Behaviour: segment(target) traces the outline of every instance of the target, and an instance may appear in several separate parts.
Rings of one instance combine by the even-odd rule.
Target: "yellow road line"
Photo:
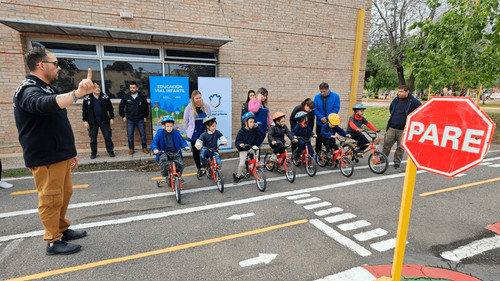
[[[435,191],[423,193],[419,194],[419,196],[423,197],[440,193],[452,191],[469,187],[493,182],[498,181],[500,180],[500,177],[496,178],[477,182],[468,184],[466,184],[454,187],[443,189]]]
[[[70,267],[29,275],[7,280],[7,281],[22,280],[30,280],[42,278],[81,270],[103,266],[152,256],[172,252],[209,244],[220,242],[233,239],[251,235],[258,234],[274,230],[292,226],[307,223],[308,219],[303,219],[301,220],[293,221],[288,223],[277,225],[245,232],[230,235],[186,244],[166,248],[117,258],[109,259],[91,263]]]
[[[10,195],[21,195],[35,193],[39,192],[36,190],[27,190],[25,191],[19,191],[10,193]],[[74,184],[73,189],[78,188],[85,188],[89,187],[89,184],[86,184],[82,185],[75,185]]]
[[[196,172],[192,173],[189,173],[183,174],[183,177],[196,175],[198,173]],[[159,180],[163,178],[164,177],[154,177],[150,180]]]

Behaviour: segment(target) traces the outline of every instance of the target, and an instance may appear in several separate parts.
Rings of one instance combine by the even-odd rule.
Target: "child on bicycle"
[[[349,119],[347,133],[351,135],[351,138],[357,140],[357,147],[354,152],[357,154],[364,152],[368,146],[370,142],[362,132],[361,125],[365,125],[369,128],[374,131],[379,131],[372,123],[370,123],[367,119],[363,117],[364,111],[366,108],[361,104],[357,104],[352,107],[354,113]]]
[[[300,111],[294,116],[298,123],[292,130],[293,135],[298,138],[298,146],[295,152],[294,159],[296,160],[300,159],[302,151],[303,151],[306,145],[311,156],[314,156],[314,150],[313,150],[310,142],[305,142],[312,137],[317,137],[316,135],[308,125],[307,122],[307,113],[303,111]]]
[[[328,126],[326,126],[326,125],[322,127],[321,133],[323,137],[326,141],[326,152],[328,153],[331,151],[332,147],[336,153],[339,148],[336,143],[335,136],[337,134],[338,134],[344,137],[351,137],[339,126],[340,124],[340,117],[337,113],[332,113],[328,115]]]
[[[285,153],[285,134],[291,142],[297,142],[297,137],[293,136],[291,132],[288,128],[285,123],[285,113],[280,112],[276,112],[272,118],[275,124],[272,124],[268,133],[268,140],[270,145],[273,150],[273,154],[271,156],[270,161],[276,162],[278,153],[279,154]]]
[[[200,158],[202,166],[201,173],[205,173],[207,171],[205,167],[207,164],[207,159],[214,156],[218,165],[221,166],[221,161],[219,155],[212,153],[218,150],[218,143],[219,139],[224,146],[227,146],[227,141],[221,132],[217,130],[217,124],[216,117],[212,116],[208,116],[203,119],[203,124],[207,130],[203,133],[202,133],[195,143],[195,147],[200,151]]]
[[[174,129],[174,125],[175,121],[173,116],[164,116],[161,120],[162,129],[159,129],[155,135],[151,144],[151,149],[156,156],[156,160],[159,164],[162,176],[167,178],[168,174],[168,158],[171,157],[175,163],[177,172],[179,174],[181,182],[183,182],[182,175],[184,167],[181,149],[188,150],[189,146],[178,130]],[[165,151],[160,155],[158,155],[159,151]]]
[[[233,178],[235,183],[237,183],[244,177],[243,170],[245,167],[245,162],[248,154],[251,147],[257,146],[265,136],[263,134],[257,127],[257,125],[255,122],[255,116],[252,112],[247,112],[242,116],[242,120],[244,127],[239,130],[235,140],[235,145],[239,153],[239,163],[237,173],[233,173]],[[258,155],[253,156],[258,158]]]

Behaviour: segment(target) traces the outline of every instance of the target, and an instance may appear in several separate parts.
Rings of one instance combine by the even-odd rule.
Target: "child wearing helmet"
[[[174,125],[175,121],[173,116],[164,116],[161,120],[162,128],[158,130],[153,139],[151,145],[151,149],[156,156],[156,160],[159,164],[162,176],[165,177],[168,175],[168,155],[173,155],[173,161],[175,162],[177,171],[181,177],[184,167],[182,156],[182,152],[178,153],[177,152],[182,149],[188,150],[189,146],[182,136],[178,130],[174,129]],[[166,152],[158,156],[160,150]],[[183,182],[182,176],[181,181]]]
[[[358,153],[362,152],[368,147],[369,141],[362,133],[361,125],[365,125],[369,128],[374,131],[379,131],[372,123],[370,123],[367,119],[363,117],[364,111],[366,108],[361,104],[357,104],[352,107],[354,113],[349,119],[348,127],[346,132],[351,135],[351,138],[357,140],[358,149],[354,152]]]
[[[235,183],[238,183],[244,175],[243,176],[243,171],[248,152],[252,146],[258,146],[262,140],[265,136],[258,128],[255,122],[255,116],[252,112],[248,112],[242,115],[242,122],[245,126],[239,130],[235,140],[235,144],[236,148],[239,152],[239,162],[237,170],[237,173],[233,173],[233,178]],[[258,158],[258,155],[254,156]]]
[[[326,141],[326,148],[327,152],[330,152],[333,146],[334,151],[338,150],[339,149],[336,143],[335,136],[335,134],[338,134],[344,137],[349,136],[339,125],[340,125],[340,117],[337,113],[332,113],[328,115],[328,125],[324,125],[322,128],[321,133],[323,137]]]
[[[285,123],[285,113],[280,112],[276,112],[273,117],[274,124],[271,125],[268,135],[268,140],[270,145],[273,149],[273,153],[270,159],[272,161],[277,161],[277,155],[285,152],[285,140],[284,138],[286,134],[290,141],[296,142],[297,138],[293,136],[291,132],[288,128]]]
[[[216,160],[218,165],[221,166],[221,161],[219,155],[212,152],[218,150],[218,140],[225,146],[227,146],[227,141],[221,132],[217,130],[217,124],[216,117],[212,116],[208,116],[203,119],[203,125],[205,126],[206,132],[202,133],[195,143],[195,147],[200,151],[200,156],[202,167],[200,172],[203,174],[206,170],[205,166],[209,157],[214,156]],[[203,146],[208,148],[209,149],[203,148]]]
[[[295,159],[299,159],[301,154],[307,144],[310,155],[314,157],[314,150],[313,150],[310,142],[305,143],[307,142],[303,139],[308,139],[312,137],[316,137],[316,134],[312,130],[307,124],[307,113],[303,111],[300,111],[294,116],[298,123],[292,130],[292,134],[297,137],[302,137],[298,139],[298,147],[295,151],[295,156],[294,154]]]

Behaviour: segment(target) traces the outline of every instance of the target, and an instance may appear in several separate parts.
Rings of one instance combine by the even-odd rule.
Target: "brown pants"
[[[398,163],[400,164],[403,158],[404,153],[404,149],[401,146],[401,144],[404,132],[403,130],[396,129],[392,128],[388,128],[385,135],[384,140],[383,148],[383,152],[388,158],[392,147],[394,143],[397,143],[397,147],[395,152],[394,155],[394,163]]]
[[[71,166],[71,159],[52,164],[31,168],[34,177],[35,185],[38,191],[39,202],[38,206],[40,218],[45,231],[43,239],[48,242],[54,242],[62,238],[62,232],[66,230],[70,225],[70,220],[65,217],[66,213],[72,193]]]

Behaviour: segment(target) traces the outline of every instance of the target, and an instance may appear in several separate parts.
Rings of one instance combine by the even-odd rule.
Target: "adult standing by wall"
[[[268,93],[267,89],[263,88],[259,88],[256,93],[256,99],[251,99],[248,103],[248,111],[255,114],[255,122],[258,126],[259,130],[263,133],[263,137],[258,143],[259,146],[264,139],[270,127],[271,123],[270,111],[268,107]]]
[[[327,124],[327,118],[329,114],[334,113],[338,113],[340,109],[340,98],[338,94],[329,90],[329,85],[323,81],[319,86],[320,93],[317,94],[314,99],[314,113],[316,116],[316,135],[317,135],[315,151],[318,152],[322,149],[322,144],[325,143],[326,144],[324,140],[321,136],[321,130],[323,125]]]
[[[241,117],[246,113],[248,112],[248,105],[249,101],[256,98],[254,90],[249,90],[247,94],[247,98],[246,102],[242,104],[242,110]]]
[[[119,105],[119,114],[127,124],[127,130],[129,150],[130,155],[134,154],[135,150],[134,141],[134,137],[135,127],[137,127],[139,131],[141,139],[142,149],[145,154],[149,153],[147,146],[147,141],[146,137],[145,124],[149,115],[149,108],[146,96],[140,92],[136,82],[131,82],[129,86],[130,93],[126,93],[123,95]]]
[[[87,78],[80,82],[77,89],[67,93],[62,94],[51,84],[57,80],[60,70],[56,56],[49,50],[35,46],[26,53],[26,62],[30,73],[18,87],[13,98],[14,108],[14,115],[19,135],[19,140],[22,147],[25,164],[31,170],[38,193],[39,202],[38,207],[40,219],[45,230],[43,238],[47,243],[46,254],[50,255],[59,254],[71,254],[77,252],[81,249],[80,245],[67,243],[66,241],[81,238],[87,235],[86,231],[76,231],[69,229],[71,221],[65,216],[72,193],[71,167],[78,167],[78,162],[73,131],[67,115],[66,108],[72,104],[74,100],[92,92],[95,87],[92,81],[92,72],[89,68]]]
[[[97,154],[97,138],[99,127],[100,129],[105,141],[105,146],[109,156],[111,157],[115,157],[114,150],[114,146],[111,138],[112,136],[112,131],[111,127],[114,123],[114,110],[109,96],[101,92],[101,90],[98,83],[94,83],[99,87],[96,87],[93,93],[84,97],[82,107],[82,118],[85,128],[87,128],[89,132],[91,152],[90,159],[95,159]]]
[[[183,117],[186,128],[186,135],[191,144],[191,148],[194,161],[198,170],[199,177],[203,173],[201,170],[200,152],[195,146],[196,141],[199,137],[205,130],[205,126],[203,124],[203,118],[212,114],[209,106],[203,102],[201,91],[195,90],[191,93],[190,103],[185,109]]]
[[[390,114],[386,129],[386,133],[384,137],[383,152],[388,157],[391,149],[395,142],[397,142],[396,152],[394,154],[394,169],[400,169],[404,151],[401,145],[404,130],[407,116],[422,104],[421,102],[410,93],[408,85],[398,88],[398,93],[391,103],[389,108]]]

